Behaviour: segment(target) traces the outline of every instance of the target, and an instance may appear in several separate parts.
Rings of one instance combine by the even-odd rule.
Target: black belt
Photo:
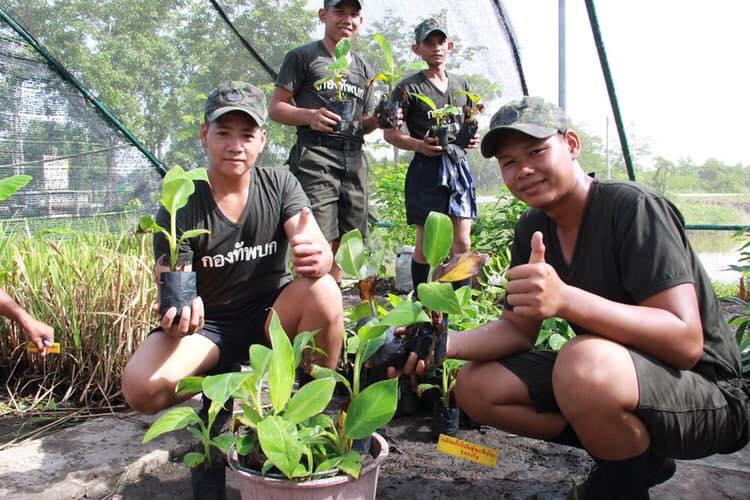
[[[359,151],[362,147],[363,141],[353,138],[348,138],[337,136],[318,134],[300,134],[298,137],[298,142],[303,145],[308,146],[320,146],[342,151]]]

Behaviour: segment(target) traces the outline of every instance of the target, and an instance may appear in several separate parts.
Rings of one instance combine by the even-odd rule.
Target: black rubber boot
[[[423,264],[419,263],[412,259],[411,266],[411,273],[414,293],[413,297],[417,300],[417,288],[420,283],[425,283],[427,280],[429,272],[429,264]]]
[[[216,448],[212,447],[210,452],[211,458],[211,464],[209,468],[206,462],[191,469],[191,480],[194,500],[226,500],[226,457]],[[211,429],[211,436],[215,436],[228,431],[232,415],[233,399],[230,398],[217,415]],[[208,421],[208,410],[212,401],[204,396],[202,398],[202,406],[199,412],[200,419],[207,425]],[[197,444],[202,449],[202,444]]]
[[[651,470],[651,455],[648,451],[640,455],[624,460],[615,461],[595,459],[596,463],[583,483],[574,487],[569,493],[566,499],[573,500],[646,500],[650,498],[648,490]]]
[[[211,447],[211,466],[207,467],[207,463],[191,468],[191,480],[194,500],[226,500],[226,457],[216,447]],[[216,417],[210,431],[212,437],[228,432],[231,422],[234,402],[231,397],[219,412]],[[199,415],[204,424],[208,425],[208,412],[212,401],[203,394],[202,403]],[[215,374],[236,371],[240,371],[239,363],[228,367],[216,368],[208,374]],[[202,444],[198,444],[200,451],[202,451]]]

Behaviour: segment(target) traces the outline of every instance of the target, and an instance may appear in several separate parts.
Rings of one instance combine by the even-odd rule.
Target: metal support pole
[[[608,92],[609,98],[617,128],[623,155],[630,180],[635,181],[635,173],[625,131],[609,66],[603,41],[600,30],[593,0],[586,0],[586,5],[594,39]]]
[[[566,11],[565,0],[559,0],[558,6],[558,102],[560,109],[567,110],[566,101],[566,24],[565,19]]]

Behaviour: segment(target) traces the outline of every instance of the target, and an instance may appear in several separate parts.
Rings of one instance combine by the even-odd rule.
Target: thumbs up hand
[[[314,217],[308,207],[301,209],[300,213],[285,222],[285,228],[289,236],[290,245],[292,250],[292,260],[293,268],[296,274],[312,278],[316,278],[324,275],[329,272],[333,261],[333,257],[330,246],[320,230]]]
[[[508,273],[508,283],[506,289],[506,302],[513,307],[512,312],[517,315],[527,317],[531,319],[541,320],[558,315],[562,308],[563,302],[562,298],[565,285],[553,267],[545,262],[545,247],[542,233],[538,231],[531,236],[531,250],[528,264],[523,264],[510,269]]]
[[[528,263],[531,264],[536,264],[545,263],[545,251],[546,249],[543,240],[543,236],[541,232],[537,231],[532,235],[531,244],[531,251]]]

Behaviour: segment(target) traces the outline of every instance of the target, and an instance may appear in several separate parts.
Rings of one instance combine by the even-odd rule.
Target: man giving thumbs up
[[[597,463],[586,481],[571,491],[570,498],[623,499],[649,498],[649,488],[669,479],[675,472],[674,458],[689,459],[738,450],[748,442],[748,426],[737,345],[719,306],[710,281],[688,241],[680,212],[664,196],[633,182],[599,182],[586,175],[577,160],[582,144],[561,109],[538,98],[528,97],[499,108],[480,146],[484,157],[496,157],[504,180],[513,194],[529,206],[516,225],[507,289],[506,307],[500,319],[471,331],[449,335],[446,356],[470,360],[460,371],[455,394],[460,405],[475,421],[521,435],[585,448]],[[553,317],[566,319],[577,335],[558,352],[533,349],[543,320]]]

